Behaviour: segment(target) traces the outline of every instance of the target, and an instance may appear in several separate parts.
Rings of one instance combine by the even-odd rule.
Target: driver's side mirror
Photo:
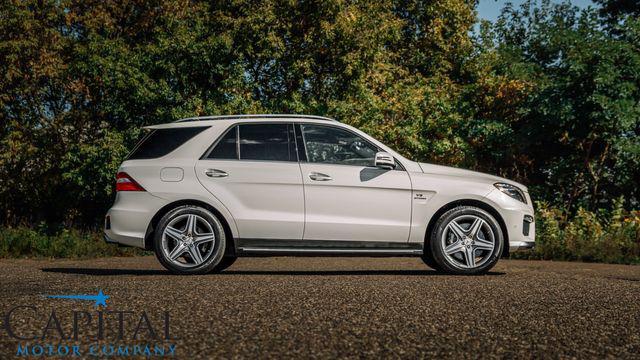
[[[396,165],[395,160],[392,155],[386,152],[380,151],[382,152],[377,152],[375,156],[375,167],[388,170],[392,170],[395,169]]]

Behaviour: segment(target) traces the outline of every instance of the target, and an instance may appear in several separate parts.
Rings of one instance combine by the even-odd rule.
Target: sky
[[[479,18],[492,21],[495,21],[499,15],[502,8],[507,2],[511,2],[516,8],[526,0],[480,0],[479,4],[477,9]],[[590,5],[593,6],[592,0],[570,0],[571,3],[581,8],[585,8]],[[562,1],[559,0],[551,0],[558,3]]]

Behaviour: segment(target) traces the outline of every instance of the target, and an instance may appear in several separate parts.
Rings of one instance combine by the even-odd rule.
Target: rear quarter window
[[[209,127],[185,127],[179,128],[157,129],[153,130],[141,139],[127,158],[129,160],[158,158],[167,155]]]

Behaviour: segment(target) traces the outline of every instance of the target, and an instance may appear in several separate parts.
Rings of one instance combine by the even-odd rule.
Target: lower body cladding
[[[421,256],[424,252],[424,243],[402,243],[380,242],[348,241],[304,240],[247,239],[236,239],[236,256],[256,257],[277,256],[338,256],[393,257]],[[527,241],[510,243],[509,252],[532,249],[536,243]]]
[[[240,256],[276,256],[280,255],[295,256],[369,256],[373,257],[380,256],[419,256],[423,254],[423,244],[376,242],[348,241],[304,240],[285,240],[263,239],[237,239],[236,244],[236,253]]]

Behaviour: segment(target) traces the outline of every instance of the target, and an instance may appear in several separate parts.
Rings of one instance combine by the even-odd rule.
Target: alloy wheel
[[[482,266],[490,259],[495,247],[496,238],[492,228],[485,220],[477,215],[461,215],[451,220],[447,225],[441,236],[441,243],[445,257],[450,264],[456,267],[464,269],[474,269]]]
[[[164,229],[162,236],[162,252],[166,259],[172,263],[181,267],[195,267],[200,265],[206,261],[213,255],[216,239],[212,225],[204,218],[195,214],[183,214],[176,217],[170,221]]]

